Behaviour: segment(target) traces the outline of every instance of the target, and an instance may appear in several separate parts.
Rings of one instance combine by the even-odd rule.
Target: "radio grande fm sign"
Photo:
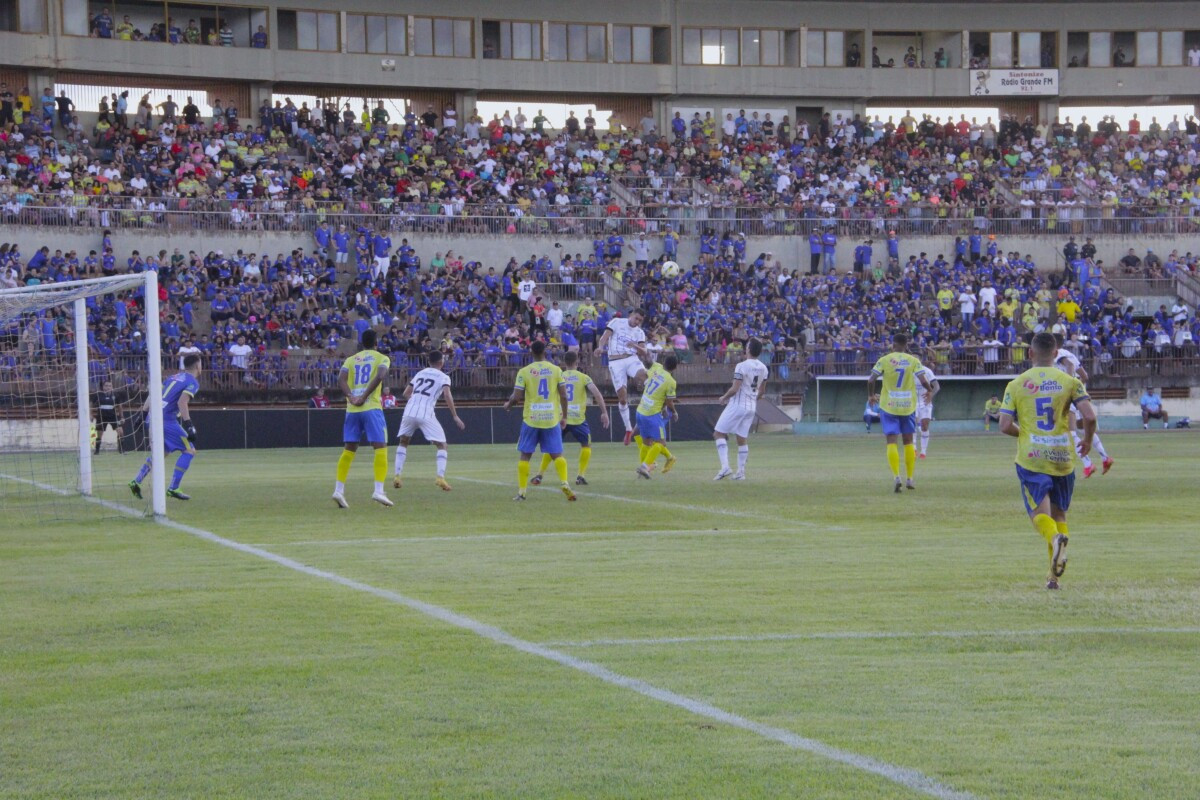
[[[1010,69],[974,69],[969,71],[971,78],[970,92],[974,96],[1010,96],[1015,95],[1038,96],[1055,95],[1059,94],[1059,71],[1055,69],[1020,70]]]

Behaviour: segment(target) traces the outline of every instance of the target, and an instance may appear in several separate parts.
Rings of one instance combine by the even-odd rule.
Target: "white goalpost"
[[[0,374],[0,497],[0,514],[23,514],[29,505],[35,514],[53,496],[79,495],[102,504],[130,497],[123,478],[137,469],[140,461],[123,458],[98,470],[94,451],[99,451],[105,425],[98,430],[93,421],[92,397],[112,374],[120,374],[129,428],[116,424],[119,452],[124,435],[149,451],[152,480],[149,511],[160,516],[167,512],[162,407],[162,362],[157,273],[149,271],[137,274],[52,283],[0,290],[0,357],[5,368]],[[96,333],[89,309],[98,315],[140,290],[146,364],[140,364],[140,354],[126,356],[118,370],[89,347],[89,333]],[[141,425],[141,402],[147,402],[148,437]],[[40,497],[21,496],[21,489],[37,492]]]

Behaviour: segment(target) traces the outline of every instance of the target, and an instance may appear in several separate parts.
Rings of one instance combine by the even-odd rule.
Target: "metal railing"
[[[621,210],[613,206],[586,205],[554,206],[541,203],[524,208],[517,204],[490,203],[460,206],[430,202],[357,201],[310,203],[292,200],[233,200],[210,198],[158,198],[37,195],[19,192],[0,197],[0,223],[43,227],[227,233],[293,232],[309,234],[322,223],[396,231],[459,234],[578,236],[630,235],[662,232],[667,223],[684,235],[695,235],[707,228],[753,235],[808,235],[815,227],[834,228],[841,237],[880,236],[893,229],[901,236],[964,235],[977,231],[1002,235],[1176,235],[1200,233],[1200,211],[1174,206],[1074,206],[1068,220],[1053,206],[989,206],[984,216],[967,207],[923,204],[888,207],[823,209],[814,205],[762,206],[723,205],[718,197],[711,204],[649,205]]]

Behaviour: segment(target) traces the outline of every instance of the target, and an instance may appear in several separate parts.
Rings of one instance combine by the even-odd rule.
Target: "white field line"
[[[565,666],[609,684],[684,710],[694,715],[749,732],[789,747],[875,775],[923,795],[941,800],[975,800],[975,796],[955,789],[918,771],[838,748],[782,728],[767,725],[722,709],[704,701],[685,696],[615,672],[603,666],[537,643],[521,639],[501,629],[439,606],[305,564],[262,548],[223,537],[209,531],[155,516],[156,523],[218,545],[274,563],[282,567],[402,606],[431,618],[475,634],[494,643]],[[143,517],[141,512],[118,503],[87,496],[88,501],[134,517]],[[43,488],[58,494],[71,494],[58,488],[14,476],[0,476]]]
[[[427,542],[470,542],[474,541],[573,538],[667,537],[672,536],[720,536],[754,534],[786,534],[790,532],[780,529],[720,529],[693,529],[629,530],[625,531],[613,530],[546,532],[515,534],[466,534],[458,536],[400,537],[383,537],[336,540],[308,540],[272,543],[256,543],[256,546],[330,546],[376,544],[417,544]]]
[[[982,630],[907,632],[836,631],[803,633],[780,633],[642,638],[619,638],[573,641],[551,641],[542,643],[550,647],[575,648],[672,645],[679,644],[776,642],[783,641],[828,640],[942,639],[1011,638],[1081,635],[1200,634],[1200,627],[1079,627],[1073,628],[1018,630]]]
[[[685,504],[666,501],[599,493],[586,491],[579,493],[579,497],[591,497],[635,504],[647,505],[684,511],[715,514],[740,518],[759,519],[777,522],[792,526],[811,528],[819,527],[823,530],[846,530],[840,526],[819,525],[810,521],[795,519],[786,519],[768,514]],[[456,480],[473,483],[509,487],[514,485],[510,482],[456,476]],[[530,487],[559,491],[558,486],[542,484],[541,486]]]

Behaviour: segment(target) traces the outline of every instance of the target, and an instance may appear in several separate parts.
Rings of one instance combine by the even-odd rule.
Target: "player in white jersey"
[[[1054,366],[1086,384],[1089,376],[1076,354],[1063,347],[1065,340],[1062,334],[1054,334],[1058,345],[1055,357]],[[1102,457],[1102,474],[1106,474],[1114,464],[1114,460],[1108,454],[1099,436],[1098,425],[1093,440],[1092,449]],[[1078,414],[1073,414],[1074,423],[1070,426],[1077,453],[1080,451],[1080,436],[1078,431],[1082,426],[1082,421]],[[1085,480],[1095,473],[1096,469],[1089,456],[1080,454]]]
[[[920,384],[920,376],[924,375],[930,389],[923,389],[918,390],[916,415],[920,429],[920,445],[918,459],[925,459],[930,435],[930,428],[933,415],[933,399],[940,389],[940,385],[931,369],[923,365],[917,372],[917,379]]]
[[[646,315],[640,308],[630,313],[628,319],[615,318],[610,321],[599,343],[599,348],[607,352],[610,375],[618,398],[618,410],[625,427],[624,444],[629,446],[633,436],[633,426],[631,421],[628,398],[628,385],[631,380],[639,384],[646,379],[646,371],[641,362],[646,353],[646,334],[640,327]]]
[[[735,480],[744,480],[749,450],[747,440],[751,426],[757,417],[757,403],[764,393],[768,375],[768,369],[759,358],[763,348],[760,340],[752,338],[748,342],[746,351],[747,357],[735,367],[733,383],[720,399],[721,404],[727,403],[714,429],[714,438],[721,468],[713,480],[720,480],[730,476]],[[731,434],[735,435],[738,446],[738,468],[735,474],[729,465],[727,437]]]
[[[445,432],[434,414],[439,397],[444,399],[455,423],[461,431],[466,427],[457,414],[450,387],[450,378],[441,369],[443,358],[441,351],[431,351],[428,356],[429,367],[421,370],[412,378],[402,396],[407,400],[399,430],[399,442],[396,452],[393,486],[398,489],[402,487],[402,473],[412,435],[419,429],[427,440],[437,448],[435,484],[444,491],[450,491],[451,487],[445,479],[448,456]]]

